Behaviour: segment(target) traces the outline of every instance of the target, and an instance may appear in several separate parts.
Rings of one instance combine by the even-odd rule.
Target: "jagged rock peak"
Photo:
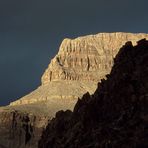
[[[127,148],[148,148],[148,142],[147,138],[148,132],[148,69],[148,42],[144,39],[139,41],[137,45],[133,46],[131,42],[127,42],[120,50],[117,55],[115,59],[115,63],[109,75],[107,75],[107,80],[103,79],[100,84],[99,82],[98,88],[92,96],[88,93],[84,95],[82,99],[79,99],[77,103],[74,108],[74,112],[68,111],[60,111],[56,114],[56,118],[51,121],[44,132],[43,132],[41,140],[39,142],[39,148],[83,148],[81,147],[90,148],[88,147],[97,148],[120,148],[118,147]]]
[[[51,62],[42,77],[42,85],[46,85],[52,81],[65,80],[69,80],[90,81],[98,81],[102,78],[103,78],[106,73],[109,73],[111,68],[113,64],[113,59],[117,53],[120,47],[124,45],[124,43],[128,41],[132,41],[133,45],[135,45],[137,41],[143,38],[147,38],[148,40],[148,36],[147,34],[139,33],[138,34],[128,33],[116,32],[118,33],[100,33],[95,35],[91,35],[75,38],[77,39],[70,39],[68,38],[64,39],[60,46],[58,54],[51,60]],[[97,78],[96,76],[97,73]]]
[[[82,37],[75,39],[65,39],[61,45],[58,53],[53,60],[52,60],[42,78],[42,85],[36,89],[36,90],[16,101],[11,103],[10,106],[4,107],[0,113],[0,134],[0,146],[11,148],[6,144],[10,144],[14,148],[19,146],[17,145],[20,132],[23,132],[21,139],[24,139],[26,133],[20,124],[22,120],[18,120],[14,129],[13,130],[11,124],[13,120],[11,115],[12,114],[8,113],[14,109],[22,112],[21,114],[17,114],[18,118],[24,116],[22,113],[31,113],[36,116],[35,125],[39,126],[42,122],[41,129],[48,119],[42,118],[43,116],[48,114],[50,118],[54,116],[57,111],[62,109],[63,110],[68,109],[72,110],[78,98],[88,91],[92,94],[96,89],[97,86],[96,83],[106,76],[105,75],[109,73],[113,63],[113,59],[119,50],[119,49],[127,40],[131,40],[134,45],[136,41],[143,38],[147,38],[147,34],[140,34],[118,33],[101,33],[101,34]],[[88,107],[83,113],[80,106],[85,107],[86,102],[88,103],[90,99],[88,94],[82,97],[86,99],[80,99],[75,108],[75,112],[80,112],[80,114],[75,116],[85,119],[84,114],[87,118],[90,108],[94,113],[98,113],[100,117],[104,114],[106,115],[104,109],[104,105],[100,105],[100,106],[96,108],[94,106],[95,112],[91,107],[91,103]],[[34,136],[32,135],[28,146],[33,147],[35,146],[41,132],[38,132],[38,127],[34,126],[36,132],[33,132]],[[11,138],[9,134],[11,130],[13,131],[14,135],[19,135]],[[67,111],[66,116],[67,116],[71,115],[71,111]],[[65,116],[61,111],[57,116],[61,115]],[[81,131],[81,125],[76,124],[76,129],[78,125]],[[67,125],[67,117],[65,121],[65,124],[62,125]],[[121,95],[116,92],[122,92],[118,90],[114,93]],[[110,86],[111,92],[113,91],[112,86]],[[81,134],[79,138],[83,140]],[[22,140],[21,144],[23,145],[24,140]],[[117,80],[111,82],[114,84]],[[90,117],[94,116],[90,113]],[[60,120],[61,124],[64,120]],[[104,94],[107,93],[103,90]],[[108,107],[105,107],[107,111]],[[39,117],[41,113],[41,118]],[[142,74],[146,74],[145,72]],[[119,99],[119,103],[121,102]],[[113,108],[113,104],[111,107]],[[86,121],[88,120],[86,117]],[[56,147],[60,148],[59,146]],[[115,112],[118,113],[118,111]]]

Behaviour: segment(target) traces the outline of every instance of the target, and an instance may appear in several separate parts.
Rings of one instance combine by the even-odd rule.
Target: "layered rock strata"
[[[79,37],[75,39],[64,39],[59,49],[58,53],[51,61],[48,67],[43,75],[41,80],[43,84],[39,88],[28,95],[16,101],[11,103],[10,105],[15,105],[28,104],[41,101],[45,101],[50,99],[59,98],[59,99],[63,98],[76,99],[81,96],[88,91],[88,92],[93,93],[96,88],[96,83],[106,76],[105,75],[109,73],[112,67],[113,63],[113,59],[118,52],[120,48],[126,42],[131,40],[134,45],[139,40],[143,38],[148,38],[148,34],[142,34],[122,33],[100,33],[95,35],[91,35],[82,37]],[[91,81],[91,87],[89,86]]]
[[[16,110],[12,110],[10,111],[6,110],[4,111],[0,110],[0,147],[5,148],[33,148],[37,147],[37,142],[41,135],[43,128],[45,128],[48,122],[48,116],[42,115],[37,115],[37,116],[30,113],[21,112]]]
[[[8,138],[12,127],[10,123],[12,123],[12,117],[11,112],[16,111],[19,113],[19,116],[24,116],[24,114],[31,114],[37,118],[43,117],[43,122],[42,127],[46,126],[49,118],[53,117],[58,110],[64,110],[68,109],[72,110],[74,106],[77,101],[78,97],[81,98],[84,93],[88,92],[91,94],[96,90],[98,81],[106,77],[105,75],[109,73],[113,64],[113,59],[119,50],[119,49],[126,41],[131,40],[135,44],[137,40],[144,38],[148,38],[147,34],[116,33],[115,33],[100,33],[96,35],[92,35],[81,37],[74,39],[65,39],[60,46],[58,54],[52,59],[48,67],[42,77],[42,84],[36,90],[16,101],[10,103],[10,105],[6,107],[0,108],[0,128],[0,146],[8,148],[10,147],[6,143],[13,143],[14,148],[18,148],[18,136],[16,137]],[[39,137],[39,133],[35,134],[36,138],[31,137],[30,141],[24,146],[27,147],[36,147],[36,144],[28,144],[36,142]],[[20,131],[23,127],[17,126],[17,131]],[[24,138],[22,138],[22,148],[25,142]],[[23,122],[17,119],[17,125]],[[2,122],[3,118],[5,118],[6,123],[2,124]],[[7,113],[7,117],[2,115]],[[26,132],[21,132],[24,133],[24,137]],[[9,126],[4,127],[8,124]],[[37,129],[39,128],[32,126]],[[36,123],[38,124],[38,119]],[[14,135],[18,135],[17,133]]]
[[[148,41],[144,40],[140,40],[136,46],[133,46],[131,42],[128,42],[121,48],[114,61],[115,63],[109,75],[107,75],[107,80],[104,79],[99,83],[99,87],[92,96],[88,93],[84,95],[82,99],[78,100],[73,112],[69,111],[60,111],[56,114],[56,118],[51,121],[44,132],[43,132],[41,140],[39,142],[39,148],[106,148],[148,148],[148,59]]]

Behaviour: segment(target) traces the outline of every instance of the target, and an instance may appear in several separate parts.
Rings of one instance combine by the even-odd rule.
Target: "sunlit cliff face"
[[[42,134],[42,136],[39,142],[39,148],[58,148],[56,147],[65,148],[83,148],[81,147],[89,148],[87,147],[98,148],[108,147],[116,148],[120,147],[125,148],[144,148],[148,147],[148,143],[147,136],[148,131],[147,127],[148,121],[148,62],[148,41],[144,39],[138,41],[138,45],[134,46],[133,47],[132,42],[127,42],[120,50],[114,60],[114,65],[112,69],[110,74],[107,75],[107,79],[102,79],[98,86],[99,86],[93,95],[87,93],[80,99],[79,99],[74,108],[73,112],[69,110],[65,111],[60,111],[56,113],[56,117],[52,119]]]
[[[135,45],[137,41],[143,38],[148,38],[148,34],[140,34],[124,33],[118,32],[116,33],[101,33],[94,35],[90,35],[82,37],[79,37],[75,39],[64,39],[59,48],[59,51],[55,57],[51,61],[44,73],[41,79],[42,85],[37,89],[31,93],[24,97],[16,101],[11,103],[11,105],[28,104],[34,103],[36,102],[43,101],[66,98],[69,100],[74,100],[81,96],[88,91],[88,92],[93,93],[95,90],[98,82],[103,78],[105,78],[105,75],[109,73],[112,67],[113,63],[113,59],[118,52],[121,47],[128,41],[132,41],[133,45]],[[90,85],[90,81],[91,83],[91,88]]]
[[[33,145],[33,146],[37,145],[37,142],[41,135],[41,132],[48,122],[48,120],[55,116],[55,113],[60,110],[66,110],[68,109],[73,110],[74,106],[78,99],[82,97],[84,93],[88,92],[91,94],[93,94],[97,87],[97,83],[103,78],[107,78],[106,74],[110,73],[110,71],[113,65],[114,61],[113,59],[118,52],[120,48],[127,40],[131,40],[134,45],[136,41],[144,37],[147,38],[147,34],[116,33],[115,33],[100,33],[98,34],[81,37],[74,39],[64,39],[60,47],[59,46],[59,51],[51,61],[49,65],[45,71],[41,79],[42,84],[35,90],[29,94],[21,98],[14,102],[11,102],[9,106],[0,108],[0,116],[2,117],[0,123],[2,123],[0,131],[1,138],[0,143],[6,147],[4,143],[11,143],[22,144],[24,147],[24,136],[29,134],[31,136],[27,143]],[[30,126],[34,128],[33,134],[27,132],[31,129],[27,127],[27,131],[20,125],[25,124],[21,119],[26,117],[30,119],[27,122],[27,126]],[[23,131],[21,142],[18,143],[19,135],[19,131]],[[10,140],[9,131],[13,131],[13,135],[17,135]],[[33,122],[31,117],[37,118]],[[15,112],[16,114],[15,118],[12,117]],[[12,130],[12,122],[15,126]],[[32,134],[36,136],[33,138]],[[39,128],[38,125],[42,125]]]

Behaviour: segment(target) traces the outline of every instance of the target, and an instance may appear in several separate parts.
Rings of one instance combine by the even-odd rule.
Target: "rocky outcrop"
[[[36,103],[47,102],[47,104],[49,104],[53,102],[62,102],[62,101],[66,103],[66,102],[68,103],[72,102],[72,103],[74,106],[73,101],[74,103],[77,101],[78,97],[82,96],[85,92],[90,91],[88,92],[93,93],[96,87],[96,83],[92,83],[92,87],[90,88],[88,82],[72,81],[53,81],[46,85],[40,86],[39,88],[29,94],[14,102],[10,103],[10,106],[33,104]]]
[[[87,92],[93,93],[97,86],[97,82],[106,77],[104,76],[109,73],[112,67],[113,63],[113,59],[118,52],[120,47],[130,40],[134,44],[139,40],[143,38],[148,38],[148,34],[142,34],[122,33],[101,33],[94,35],[85,36],[74,39],[64,39],[59,49],[58,53],[51,61],[48,67],[42,77],[41,82],[42,80],[42,85],[37,89],[28,95],[14,102],[10,103],[10,105],[17,105],[35,103],[35,102],[44,101],[56,98],[62,99],[61,98],[77,99],[78,97],[82,97],[83,94]],[[89,86],[91,81],[91,87]]]
[[[20,131],[22,131],[21,142],[22,147],[24,146],[26,133],[20,124],[22,123],[21,119],[17,119],[17,129],[14,135],[17,137],[10,138],[10,131],[12,131],[12,116],[11,112],[17,111],[17,116],[25,116],[32,115],[28,117],[30,121],[35,115],[36,119],[35,124],[33,124],[33,128],[37,129],[38,133],[33,135],[35,135],[35,139],[32,135],[29,141],[25,147],[35,147],[41,132],[40,128],[36,127],[39,123],[38,119],[43,119],[42,122],[41,127],[44,127],[48,121],[49,118],[54,117],[56,112],[60,110],[64,110],[68,109],[73,110],[73,108],[78,99],[82,97],[84,93],[89,92],[91,95],[96,90],[98,81],[99,81],[103,78],[107,79],[105,75],[109,73],[114,62],[113,60],[119,49],[126,41],[131,40],[135,44],[137,40],[144,38],[148,38],[147,34],[116,33],[115,33],[98,33],[100,34],[81,37],[74,39],[65,39],[60,46],[58,54],[52,59],[48,67],[43,75],[41,80],[42,84],[35,90],[29,94],[16,101],[10,103],[10,105],[6,107],[0,108],[0,147],[3,146],[11,148],[8,146],[11,145],[15,148],[20,147],[18,137]],[[7,121],[3,125],[3,120]],[[70,112],[67,112],[68,115]],[[26,124],[28,125],[28,121]],[[10,143],[9,145],[6,143]]]
[[[134,45],[138,40],[144,38],[148,38],[148,34],[141,34],[121,33],[98,33],[100,34],[81,37],[74,39],[64,39],[59,49],[59,51],[57,55],[51,60],[51,62],[42,77],[42,85],[46,85],[52,81],[63,80],[90,81],[100,81],[101,78],[104,78],[105,74],[110,72],[111,68],[113,64],[113,59],[118,52],[121,46],[125,44],[125,42],[130,41],[132,41]]]
[[[30,114],[27,113],[14,110],[9,111],[5,110],[0,110],[0,147],[9,148],[33,148],[37,147],[37,140],[40,138],[43,128],[45,128],[48,122],[47,123],[48,116],[37,116],[30,113]]]
[[[57,112],[56,117],[49,124],[44,132],[43,132],[41,140],[39,142],[39,148],[106,148],[144,148],[148,147],[148,91],[148,42],[144,39],[139,41],[137,45],[133,47],[132,42],[128,42],[122,47],[114,60],[114,65],[111,71],[111,73],[106,76],[108,80],[102,79],[98,86],[99,86],[93,95],[86,93],[81,100],[79,99],[72,112],[68,110],[66,111],[61,111]]]

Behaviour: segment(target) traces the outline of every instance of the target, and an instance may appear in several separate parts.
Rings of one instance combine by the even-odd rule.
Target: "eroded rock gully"
[[[33,148],[37,147],[37,140],[40,138],[42,130],[46,127],[49,118],[45,116],[36,116],[32,114],[20,112],[21,111],[12,110],[14,111],[6,111],[0,112],[0,147],[11,148]]]
[[[103,79],[100,84],[99,82],[98,88],[93,95],[86,93],[81,100],[79,99],[72,112],[68,110],[66,111],[61,111],[57,112],[56,117],[49,124],[44,132],[43,132],[41,140],[39,142],[39,148],[120,148],[148,148],[148,42],[144,39],[139,41],[137,45],[133,46],[131,42],[128,42],[122,47],[114,60],[114,65],[112,69],[110,74],[107,75],[107,80]]]

